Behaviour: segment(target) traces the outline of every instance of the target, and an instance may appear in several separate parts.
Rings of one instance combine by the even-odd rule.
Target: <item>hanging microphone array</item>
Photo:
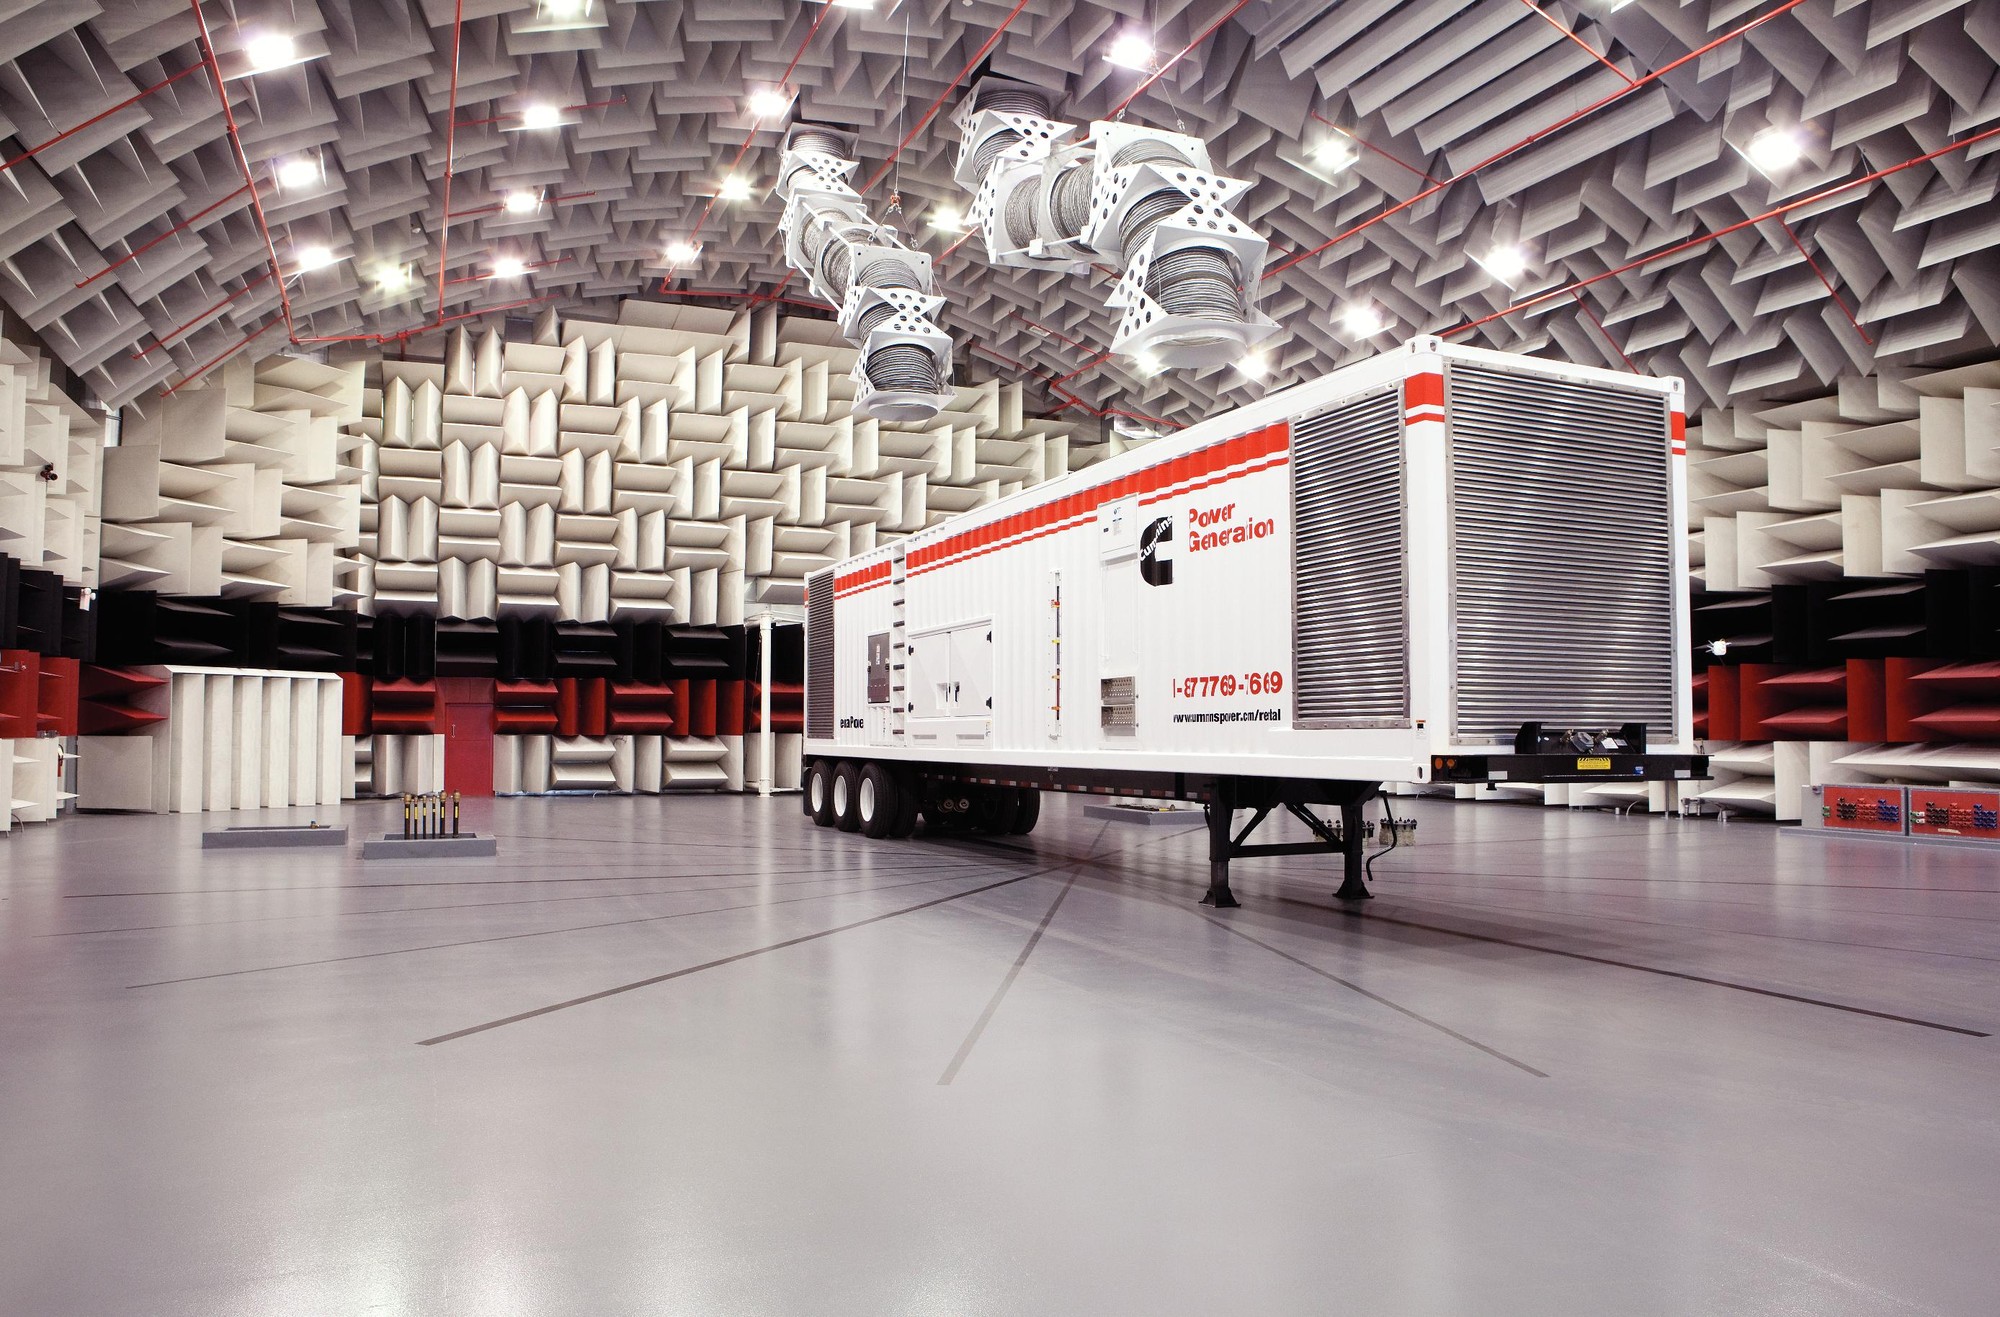
[[[952,342],[933,319],[944,303],[934,292],[931,257],[906,247],[896,232],[875,222],[847,179],[857,166],[852,135],[816,125],[798,125],[786,135],[776,190],[786,207],[781,227],[788,263],[808,280],[815,294],[837,308],[840,331],[860,350],[852,377],[857,385],[855,414],[899,423],[933,418],[952,401]]]
[[[1121,277],[1106,303],[1123,313],[1110,350],[1124,357],[1151,358],[1165,368],[1194,368],[1225,363],[1276,332],[1277,325],[1255,308],[1253,290],[1267,255],[1268,243],[1228,208],[1251,184],[1215,173],[1205,144],[1191,135],[1102,120],[1079,139],[1077,126],[1054,120],[1051,94],[1026,84],[989,76],[975,85],[955,116],[962,142],[954,177],[976,197],[970,215],[983,235],[989,259],[997,265],[1082,272],[1094,262],[1116,263]]]

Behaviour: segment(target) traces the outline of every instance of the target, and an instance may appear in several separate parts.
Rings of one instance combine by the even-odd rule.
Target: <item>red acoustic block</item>
[[[689,694],[687,728],[687,735],[703,737],[712,737],[720,734],[718,730],[717,682],[709,680],[689,682]]]
[[[749,683],[741,680],[729,680],[715,683],[717,690],[717,735],[744,735],[746,729],[746,720],[745,698]]]
[[[371,677],[360,673],[341,672],[343,702],[342,723],[342,736],[366,736],[371,734]]]
[[[40,656],[31,650],[0,650],[0,739],[29,739],[37,734],[39,716]]]
[[[579,700],[579,724],[581,736],[599,737],[609,735],[608,698],[609,681],[604,678],[584,678],[577,680]]]
[[[41,656],[39,666],[37,722],[38,730],[60,736],[78,735],[78,720],[80,661],[74,658]]]
[[[1887,714],[1884,680],[1884,666],[1882,660],[1852,659],[1846,662],[1847,727],[1844,739],[1865,742],[1880,742],[1888,739],[1886,730]]]
[[[1807,707],[1770,715],[1761,720],[1761,728],[1771,740],[1847,740],[1847,711],[1843,707]]]
[[[556,718],[556,734],[563,737],[575,737],[580,735],[581,715],[581,702],[577,679],[565,678],[556,681],[557,697],[555,710]]]
[[[666,735],[675,732],[675,687],[670,684],[612,683],[609,692],[609,729],[613,734]]]
[[[406,680],[373,683],[370,693],[370,722],[375,733],[433,735],[441,731],[442,708],[435,682]]]
[[[1708,737],[1717,741],[1732,742],[1744,739],[1741,735],[1740,693],[1741,671],[1735,667],[1711,667],[1708,671]]]
[[[1885,740],[1892,742],[1917,742],[1929,739],[1929,734],[1913,721],[1919,716],[1936,709],[1942,702],[1935,691],[1928,689],[1917,679],[1937,665],[1929,661],[1903,658],[1883,659],[1884,678]]]
[[[103,667],[87,663],[80,669],[77,729],[79,735],[114,735],[128,733],[165,720],[167,715],[138,707],[134,700],[167,684],[167,678],[135,670]]]
[[[2000,704],[1954,705],[1915,716],[1910,723],[1930,740],[2000,741]]]

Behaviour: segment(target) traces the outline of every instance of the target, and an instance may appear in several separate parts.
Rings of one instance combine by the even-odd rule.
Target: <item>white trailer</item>
[[[1363,805],[1387,783],[1686,779],[1706,775],[1692,738],[1682,383],[1461,347],[1427,337],[854,557],[807,582],[806,808],[818,824],[907,836],[918,819],[1020,833],[1032,826],[1043,789],[1202,800],[1209,808],[1212,902],[1230,905],[1229,859],[1335,848],[1348,857],[1342,896],[1362,898]],[[1318,843],[1245,845],[1258,822],[1279,807],[1308,822]],[[1312,813],[1315,803],[1341,807],[1338,826]],[[1238,807],[1256,812],[1239,835],[1231,822]]]

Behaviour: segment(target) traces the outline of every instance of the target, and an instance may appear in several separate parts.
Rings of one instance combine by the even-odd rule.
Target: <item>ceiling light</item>
[[[1330,173],[1340,173],[1353,165],[1358,161],[1359,152],[1351,143],[1339,137],[1328,137],[1313,150],[1313,158],[1320,167]]]
[[[1141,352],[1134,358],[1134,364],[1139,375],[1145,378],[1151,378],[1160,374],[1163,367],[1161,359],[1156,355],[1150,352]]]
[[[776,118],[788,114],[793,98],[780,89],[764,89],[752,93],[748,98],[746,104],[749,114],[758,119]]]
[[[298,249],[295,253],[295,264],[297,269],[302,272],[316,271],[333,263],[334,257],[329,248],[323,245],[311,245]]]
[[[559,127],[563,121],[560,109],[554,106],[545,104],[534,104],[525,108],[520,115],[523,127],[532,130],[547,130]]]
[[[379,290],[386,293],[398,293],[407,289],[411,283],[410,273],[406,266],[390,264],[380,267],[376,272],[375,281]]]
[[[1343,315],[1342,324],[1347,334],[1357,337],[1367,337],[1381,332],[1386,326],[1381,314],[1369,303],[1358,303],[1348,307]]]
[[[541,206],[541,198],[538,193],[527,191],[516,191],[506,194],[503,203],[504,210],[509,214],[522,215],[536,211]]]
[[[932,211],[929,222],[933,228],[948,232],[958,232],[964,230],[965,222],[963,214],[956,206],[940,206]]]
[[[280,187],[291,189],[307,187],[321,180],[323,176],[320,162],[310,157],[298,157],[279,164],[275,174]]]
[[[690,264],[699,258],[701,250],[700,245],[686,241],[674,241],[665,248],[664,255],[668,264],[675,266]]]
[[[870,10],[874,8],[874,0],[830,0],[831,7],[856,10]]]
[[[542,0],[541,11],[545,18],[557,21],[573,21],[587,17],[591,12],[592,0]]]
[[[722,181],[718,194],[723,201],[737,202],[749,200],[752,195],[752,189],[748,180],[738,175],[730,175]]]
[[[1151,41],[1144,35],[1128,32],[1115,39],[1105,58],[1118,67],[1132,69],[1148,69],[1152,66],[1155,52]]]
[[[1248,354],[1235,362],[1237,370],[1245,376],[1252,379],[1262,379],[1269,373],[1271,363],[1267,354],[1260,352]]]
[[[1482,266],[1496,278],[1504,282],[1509,282],[1521,276],[1527,270],[1528,258],[1520,247],[1515,245],[1497,246],[1478,259]]]
[[[1797,163],[1803,155],[1804,147],[1796,130],[1772,127],[1764,130],[1751,139],[1745,154],[1755,167],[1768,174],[1784,170]]]
[[[281,34],[265,34],[253,38],[245,44],[244,50],[254,71],[263,72],[286,66],[297,62],[296,45],[292,37]]]
[[[491,277],[499,279],[509,279],[521,277],[526,271],[526,263],[519,258],[510,256],[494,259]]]

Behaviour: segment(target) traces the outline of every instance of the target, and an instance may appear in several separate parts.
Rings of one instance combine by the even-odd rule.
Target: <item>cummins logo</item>
[[[1164,586],[1174,583],[1172,554],[1173,524],[1171,516],[1156,518],[1143,529],[1140,539],[1140,574],[1146,583],[1153,586]]]

